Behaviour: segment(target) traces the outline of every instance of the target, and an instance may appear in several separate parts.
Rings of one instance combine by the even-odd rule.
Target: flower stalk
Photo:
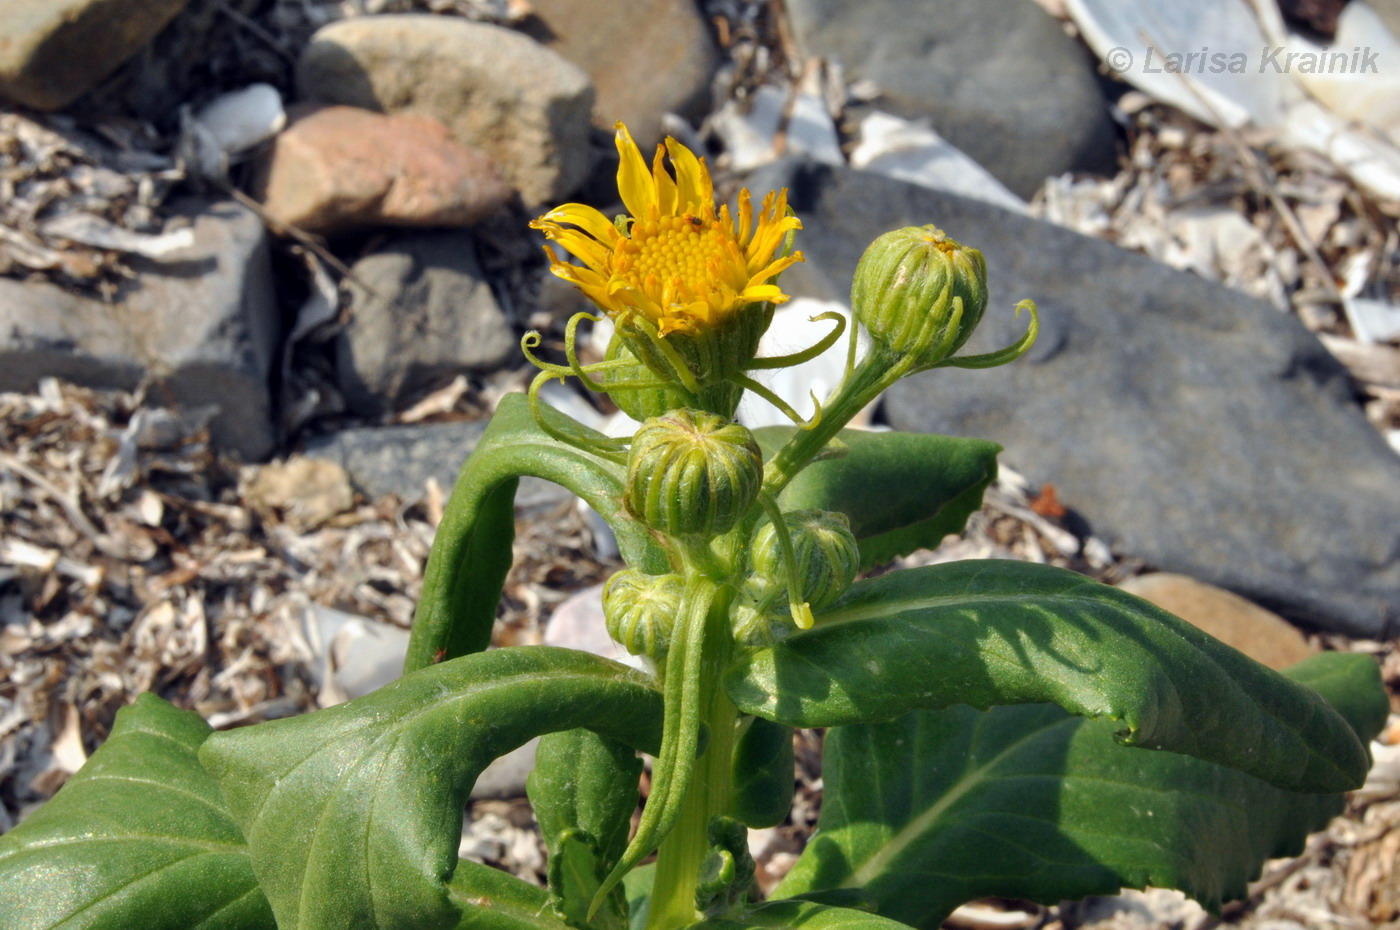
[[[671,575],[644,575],[630,568],[608,582],[604,605],[608,631],[631,652],[652,659],[665,701],[663,737],[653,770],[652,789],[635,834],[593,898],[589,919],[629,870],[658,850],[647,929],[666,930],[687,926],[744,897],[745,888],[697,893],[712,838],[737,829],[730,818],[736,709],[723,692],[720,677],[739,645],[761,645],[814,626],[814,610],[836,601],[854,580],[861,554],[844,515],[810,511],[783,513],[780,496],[794,477],[826,451],[841,428],[899,378],[936,367],[989,367],[1023,355],[1036,337],[1035,307],[1025,337],[997,353],[958,357],[987,307],[984,260],[933,226],[900,229],[876,240],[863,258],[852,289],[853,324],[835,312],[814,318],[834,325],[810,347],[781,357],[757,358],[758,346],[777,306],[788,299],[777,284],[780,272],[803,258],[792,246],[800,222],[787,207],[786,191],[770,192],[756,209],[747,189],[739,197],[737,213],[716,204],[705,162],[672,138],[657,148],[649,166],[621,123],[615,137],[620,159],[617,187],[629,214],[610,221],[592,207],[567,203],[537,218],[553,273],[575,285],[596,304],[601,314],[579,313],[565,327],[564,364],[538,358],[539,335],[528,334],[521,346],[540,372],[531,387],[531,402],[542,427],[558,440],[627,468],[623,502],[630,517],[651,531],[669,556]],[[643,423],[630,439],[611,439],[552,427],[539,416],[538,390],[546,380],[573,376]],[[850,340],[845,378],[808,421],[747,372],[799,365],[834,347],[845,334]],[[752,434],[732,419],[745,390],[765,398],[801,427],[766,463]],[[615,331],[602,362],[581,364],[576,347],[578,326],[607,317]],[[857,361],[857,325],[871,334],[871,349]]]

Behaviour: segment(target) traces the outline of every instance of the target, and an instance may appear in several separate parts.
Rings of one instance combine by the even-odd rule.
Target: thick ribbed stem
[[[677,820],[660,845],[647,922],[647,930],[673,930],[699,920],[695,905],[696,886],[700,869],[709,851],[708,828],[713,816],[729,813],[734,729],[738,712],[723,692],[719,679],[731,651],[732,634],[729,628],[729,588],[712,602],[704,638],[704,652],[700,666],[700,718],[707,730],[708,739],[705,751],[693,764],[693,774]]]

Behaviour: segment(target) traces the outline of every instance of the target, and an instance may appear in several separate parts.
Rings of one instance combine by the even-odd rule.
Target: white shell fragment
[[[712,118],[713,128],[724,142],[729,158],[729,168],[738,173],[745,173],[786,155],[804,155],[819,163],[834,165],[844,164],[834,123],[822,98],[814,93],[799,92],[790,100],[788,91],[772,86],[762,86],[744,103],[729,101]],[[784,111],[791,104],[785,135],[779,140],[779,131],[783,126]]]
[[[1400,54],[1400,41],[1364,3],[1351,3],[1341,16],[1335,41],[1325,47],[1286,29],[1276,5],[1245,0],[1140,0],[1134,4],[1112,0],[1066,0],[1067,12],[1107,69],[1157,100],[1172,105],[1209,125],[1237,128],[1248,125],[1272,131],[1281,146],[1323,153],[1368,191],[1387,199],[1400,199],[1400,105],[1396,101],[1400,78],[1392,64]]]
[[[277,134],[285,126],[286,118],[281,97],[275,88],[265,83],[257,83],[222,95],[196,112],[195,118],[220,150],[229,155],[241,153]]]
[[[973,159],[947,141],[923,121],[913,122],[876,110],[862,121],[859,128],[860,142],[851,154],[851,167],[875,172],[930,188],[968,196],[1019,213],[1026,213],[1026,204]]]

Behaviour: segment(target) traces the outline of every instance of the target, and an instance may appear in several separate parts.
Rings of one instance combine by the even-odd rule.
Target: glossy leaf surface
[[[746,718],[736,738],[733,760],[733,781],[731,789],[731,814],[749,827],[760,828],[776,826],[785,820],[792,806],[795,787],[795,764],[792,728],[758,717]]]
[[[460,473],[443,516],[425,572],[423,592],[415,616],[405,668],[410,671],[447,659],[482,650],[488,645],[502,586],[510,565],[514,523],[513,500],[519,477],[532,476],[552,481],[576,493],[609,523],[616,534],[621,554],[630,565],[652,572],[666,571],[666,558],[648,531],[629,516],[622,505],[623,466],[583,452],[553,438],[537,425],[524,394],[505,396],[477,446]],[[545,406],[544,415],[564,430],[591,432],[559,412]]]
[[[844,430],[838,435],[845,454],[816,461],[798,474],[779,498],[784,510],[815,509],[846,513],[860,547],[862,568],[869,568],[920,548],[936,546],[946,535],[961,532],[969,515],[980,507],[983,493],[997,473],[996,456],[1002,448],[993,442],[924,434]],[[765,452],[771,454],[794,432],[792,427],[771,427],[754,431]]]
[[[154,695],[144,694],[132,705],[119,711],[110,737],[53,799],[0,839],[0,927],[131,930],[274,930],[273,913],[258,887],[241,832],[227,812],[216,784],[199,763],[196,752],[212,731],[197,714],[177,709]]]
[[[895,572],[856,584],[840,602],[820,614],[815,629],[741,655],[726,677],[727,692],[741,710],[796,726],[815,727],[888,720],[914,709],[932,709],[963,703],[979,708],[1050,701],[1079,716],[1105,717],[1122,722],[1114,737],[1125,744],[1184,753],[1238,769],[1290,790],[1343,791],[1359,786],[1369,765],[1365,748],[1338,714],[1309,689],[1283,678],[1179,619],[1132,595],[1060,568],[1009,561],[968,561]]]
[[[829,731],[824,752],[824,802],[818,833],[775,895],[857,886],[875,899],[879,913],[920,927],[936,927],[954,907],[974,898],[996,895],[1052,902],[1146,885],[1180,888],[1210,908],[1242,895],[1267,858],[1298,853],[1308,833],[1322,828],[1345,805],[1342,794],[1289,793],[1234,770],[1173,753],[1150,753],[1119,746],[1110,739],[1112,723],[1072,717],[1054,705],[1025,705],[978,711],[965,706],[909,714],[886,724],[844,726]],[[1387,706],[1374,660],[1362,655],[1330,653],[1296,667],[1290,675],[1321,690],[1366,741],[1384,724]]]
[[[368,928],[418,930],[455,926],[459,915],[444,886],[456,865],[463,806],[478,773],[492,760],[542,733],[588,725],[618,740],[655,751],[661,731],[661,699],[644,675],[598,657],[550,647],[518,647],[465,656],[412,674],[365,697],[312,714],[211,736],[199,756],[217,779],[233,816],[246,836],[255,872],[283,930]]]

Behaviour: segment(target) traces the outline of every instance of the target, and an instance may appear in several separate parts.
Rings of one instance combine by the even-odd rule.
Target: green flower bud
[[[801,510],[783,514],[792,545],[802,599],[815,610],[834,602],[852,584],[859,569],[860,559],[858,545],[845,514],[818,510]],[[784,582],[784,567],[776,530],[772,522],[765,522],[754,534],[750,555],[753,579],[757,586],[779,588]]]
[[[603,587],[602,602],[607,633],[633,655],[643,655],[660,660],[668,650],[673,627],[681,605],[683,581],[679,574],[648,575],[632,569],[625,569],[614,574]]]
[[[636,358],[627,341],[615,334],[607,348],[604,361],[624,363],[602,370],[600,380],[608,386],[607,394],[623,412],[639,422],[682,407],[697,407],[731,418],[743,393],[743,387],[729,380],[701,384],[699,395],[692,395],[677,382],[664,385],[637,387],[638,382],[655,381],[662,377]]]
[[[681,409],[647,420],[634,435],[629,457],[625,503],[629,512],[653,529],[671,537],[708,537],[722,534],[732,529],[754,504],[762,481],[762,456],[753,436],[745,427],[704,411]]]
[[[797,631],[797,626],[790,614],[782,583],[768,584],[748,583],[731,605],[731,624],[735,642],[743,646],[762,647],[781,641]]]
[[[853,313],[877,344],[899,356],[914,356],[916,369],[932,367],[962,347],[980,321],[987,303],[986,264],[980,252],[950,239],[936,226],[896,229],[877,238],[864,253],[855,272],[851,294]]]

